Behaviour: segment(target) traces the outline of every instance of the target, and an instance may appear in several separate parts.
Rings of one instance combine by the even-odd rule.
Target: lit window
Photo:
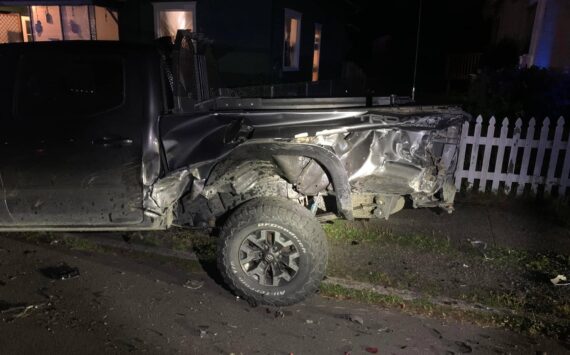
[[[156,38],[168,36],[174,40],[177,32],[179,29],[195,31],[196,26],[195,15],[195,2],[168,2],[164,3],[153,3],[154,8],[155,30],[155,34]]]
[[[17,13],[0,14],[0,43],[11,42],[38,42],[68,40],[119,40],[118,11],[106,7],[86,5],[73,5],[51,6],[36,5],[27,7],[21,6]],[[5,38],[4,32],[8,34],[11,38]]]
[[[62,40],[63,38],[61,23],[60,10],[59,6],[31,6],[32,18],[32,26],[34,41],[38,42],[45,41],[55,41]]]
[[[118,18],[118,14],[117,12],[104,7],[94,6],[96,33],[96,40],[119,40]]]
[[[315,23],[314,45],[313,57],[312,74],[312,81],[318,81],[319,79],[320,54],[321,52],[322,30],[322,25],[317,23],[316,25]]]
[[[89,16],[89,10],[88,6],[61,6],[61,14],[63,29],[63,36],[65,40],[91,40],[91,34]]]
[[[23,31],[21,26],[20,15],[16,13],[0,13],[0,43],[5,43],[22,42],[23,38]]]
[[[301,13],[289,9],[285,9],[284,43],[283,54],[283,70],[298,70],[299,68],[300,45],[301,23]]]

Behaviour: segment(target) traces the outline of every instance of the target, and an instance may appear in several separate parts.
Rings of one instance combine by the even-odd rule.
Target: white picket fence
[[[465,122],[462,128],[461,140],[457,168],[455,176],[456,186],[459,190],[466,183],[468,189],[473,188],[475,183],[480,191],[497,191],[501,189],[507,193],[515,191],[518,196],[528,189],[536,193],[542,185],[546,194],[552,194],[556,188],[560,197],[567,195],[567,189],[570,185],[569,175],[570,171],[570,137],[563,137],[565,120],[561,116],[557,121],[555,129],[551,132],[551,123],[548,117],[544,119],[538,139],[535,138],[536,121],[533,117],[525,128],[521,119],[517,119],[513,127],[509,127],[509,118],[504,118],[501,127],[495,127],[496,120],[493,116],[489,120],[486,135],[481,136],[483,118],[479,115],[470,136],[470,122]]]

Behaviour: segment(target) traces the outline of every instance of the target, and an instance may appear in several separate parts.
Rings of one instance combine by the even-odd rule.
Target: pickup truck
[[[327,260],[327,241],[320,222],[337,217],[348,219],[387,218],[405,206],[442,208],[452,212],[455,190],[453,179],[461,127],[468,116],[457,107],[417,107],[399,97],[283,98],[210,97],[199,41],[194,35],[180,32],[173,47],[104,42],[74,42],[9,44],[0,46],[0,231],[113,231],[162,230],[174,226],[205,227],[219,232],[218,267],[225,281],[236,294],[258,304],[287,305],[300,301],[315,291],[324,276]]]

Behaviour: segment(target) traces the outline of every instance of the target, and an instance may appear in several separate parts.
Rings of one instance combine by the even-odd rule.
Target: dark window
[[[36,56],[24,56],[20,62],[17,95],[16,116],[30,118],[39,117],[68,117],[91,116],[118,108],[124,103],[124,77],[123,62],[120,57],[89,55],[53,56],[38,52]]]

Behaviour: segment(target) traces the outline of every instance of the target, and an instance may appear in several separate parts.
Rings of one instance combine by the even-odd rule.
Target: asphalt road
[[[129,254],[75,252],[55,246],[31,244],[13,237],[0,236],[0,354],[100,354],[104,353],[203,354],[339,354],[434,353],[438,354],[465,353],[561,353],[569,351],[555,341],[542,338],[535,339],[505,331],[418,317],[356,303],[328,299],[315,295],[302,304],[281,309],[251,306],[231,294],[204,272],[190,273],[172,263],[160,261],[152,257],[133,257]],[[52,269],[63,263],[78,270],[80,275],[64,280],[49,279]]]

